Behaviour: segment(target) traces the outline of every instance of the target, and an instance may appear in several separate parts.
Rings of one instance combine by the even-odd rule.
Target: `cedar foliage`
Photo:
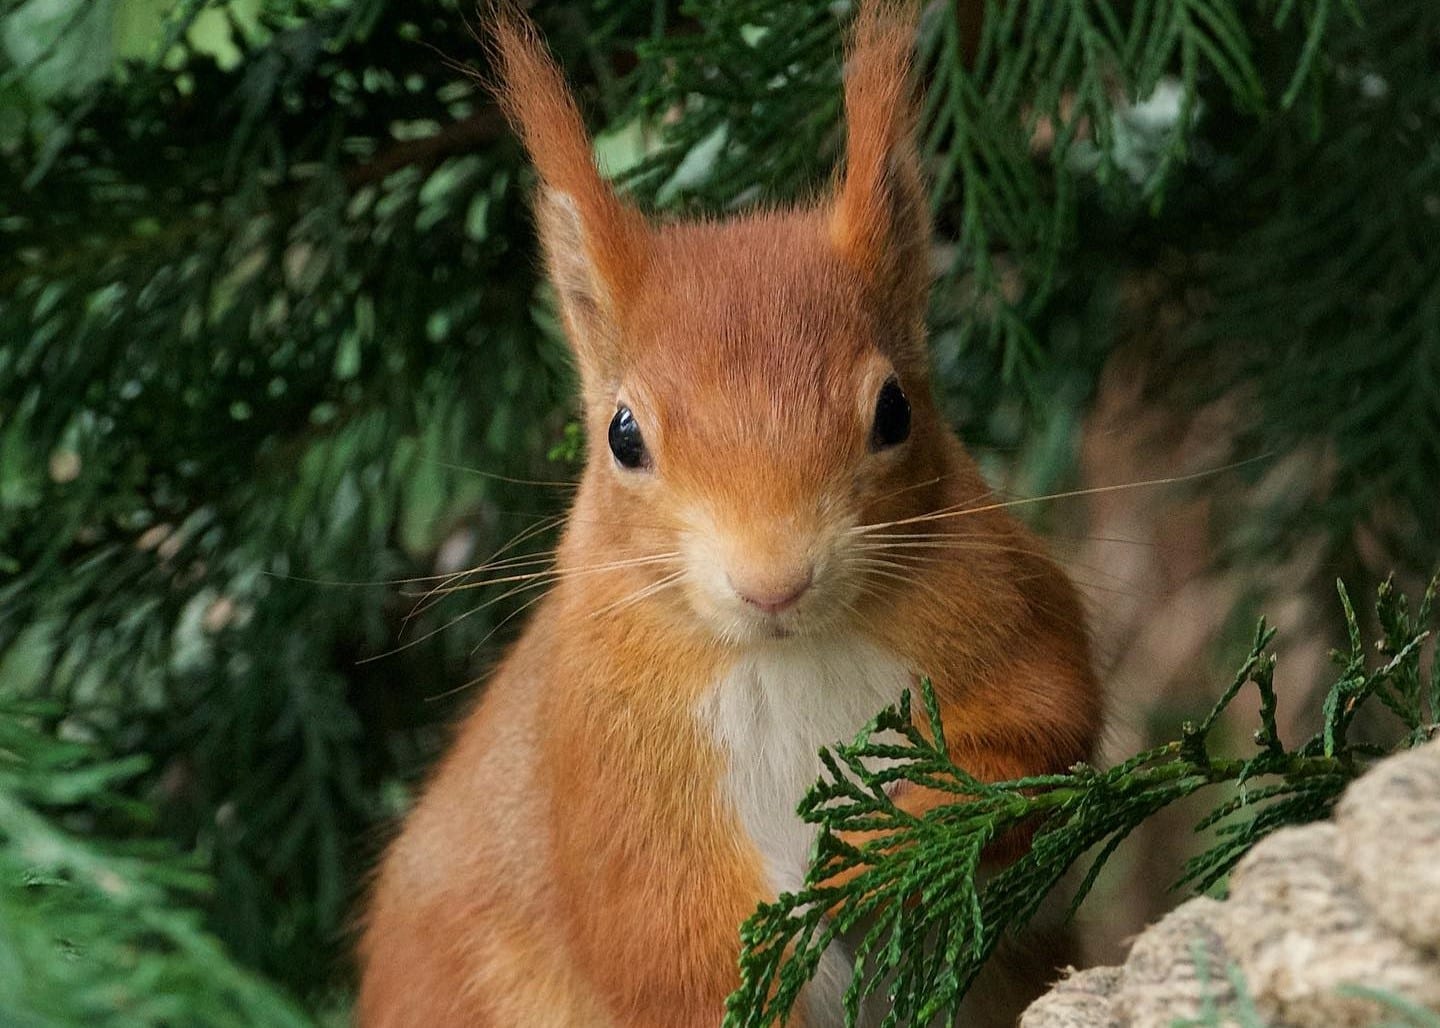
[[[347,915],[385,824],[443,737],[442,727],[534,591],[426,596],[430,576],[469,566],[495,551],[542,554],[565,490],[514,482],[571,478],[578,436],[566,417],[571,374],[537,274],[523,157],[480,88],[451,62],[484,64],[462,0],[0,0],[0,728],[7,771],[0,787],[0,860],[7,873],[0,1005],[33,1023],[275,1023],[344,1007]],[[1360,531],[1384,540],[1399,565],[1427,569],[1440,539],[1440,168],[1440,9],[1425,0],[1069,0],[1047,5],[966,0],[928,4],[918,45],[927,94],[921,135],[937,220],[934,343],[938,391],[987,466],[1043,487],[1066,484],[1074,435],[1102,363],[1123,338],[1125,282],[1159,265],[1175,292],[1199,295],[1185,332],[1150,358],[1175,365],[1178,403],[1241,390],[1248,418],[1236,457],[1326,455],[1272,506],[1233,512],[1234,560],[1255,564],[1319,527],[1343,563]],[[840,152],[838,51],[846,10],[817,0],[546,1],[533,10],[582,95],[606,158],[629,188],[662,209],[723,211],[820,189]]]
[[[890,1006],[885,1025],[954,1023],[966,990],[1004,934],[1024,925],[1075,864],[1089,860],[1069,902],[1072,912],[1085,899],[1106,861],[1126,836],[1154,813],[1205,788],[1226,785],[1233,787],[1195,826],[1200,833],[1214,829],[1209,846],[1189,860],[1177,886],[1203,892],[1217,886],[1252,845],[1277,828],[1326,818],[1346,786],[1390,749],[1352,738],[1352,727],[1369,706],[1384,706],[1397,720],[1394,749],[1421,744],[1440,726],[1440,661],[1422,671],[1421,648],[1433,631],[1437,577],[1412,614],[1407,598],[1386,581],[1376,601],[1378,663],[1371,660],[1347,591],[1338,584],[1349,646],[1332,654],[1341,672],[1324,696],[1322,723],[1311,737],[1288,748],[1279,735],[1272,646],[1275,632],[1260,619],[1250,652],[1212,709],[1198,723],[1186,722],[1181,737],[1103,770],[1078,764],[1067,772],[988,785],[950,761],[932,686],[922,680],[923,723],[913,718],[908,696],[878,715],[853,742],[821,752],[825,773],[800,803],[800,815],[820,832],[802,891],[763,906],[743,927],[742,984],[730,1000],[727,1025],[765,1025],[784,1018],[828,946],[842,937],[855,945],[855,974],[846,995],[848,1022],[854,1023],[863,1000],[882,988]],[[1251,684],[1259,694],[1259,718],[1253,754],[1227,757],[1218,752],[1216,725],[1242,689]],[[985,848],[1008,831],[1036,827],[1029,852],[982,884],[976,879]],[[956,800],[917,817],[895,805],[887,788],[903,781],[947,792]],[[859,846],[844,838],[850,832],[877,833]]]

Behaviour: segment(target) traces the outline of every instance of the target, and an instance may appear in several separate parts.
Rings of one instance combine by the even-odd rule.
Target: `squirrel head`
[[[501,100],[538,170],[537,220],[549,274],[580,371],[589,453],[570,536],[599,559],[673,553],[676,589],[657,590],[657,599],[731,641],[816,633],[863,614],[866,603],[884,603],[885,572],[863,538],[864,526],[916,516],[930,509],[932,485],[949,471],[956,447],[932,402],[923,324],[929,280],[929,219],[913,137],[915,117],[910,71],[916,14],[907,4],[864,3],[856,19],[845,77],[847,140],[843,174],[832,192],[808,207],[751,212],[728,220],[653,225],[600,177],[576,102],[527,21],[500,11],[494,31]],[[647,565],[630,572],[638,583],[663,574]]]

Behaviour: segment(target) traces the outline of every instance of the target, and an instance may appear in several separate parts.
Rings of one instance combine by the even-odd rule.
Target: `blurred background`
[[[0,1020],[7,1024],[297,1024],[345,1022],[354,973],[347,954],[357,897],[392,824],[539,589],[427,596],[435,577],[505,554],[545,554],[579,465],[571,370],[538,269],[522,153],[472,73],[487,70],[472,0],[0,0]],[[944,405],[997,487],[1013,497],[1064,496],[1016,508],[1046,535],[1085,594],[1111,711],[1105,758],[1129,755],[1204,711],[1244,656],[1259,612],[1279,626],[1281,716],[1309,725],[1341,627],[1337,575],[1362,599],[1392,570],[1412,593],[1440,556],[1440,6],[1429,0],[946,0],[925,5],[918,61],[927,92],[920,133],[936,216],[933,352]],[[812,0],[595,0],[530,6],[581,95],[606,170],[663,216],[806,198],[825,186],[839,150],[839,46],[850,5]],[[1166,889],[1195,843],[1179,810],[1131,838],[1084,913],[1091,960],[1112,959],[1127,936],[1178,899]],[[1244,710],[1233,743],[1249,746]]]

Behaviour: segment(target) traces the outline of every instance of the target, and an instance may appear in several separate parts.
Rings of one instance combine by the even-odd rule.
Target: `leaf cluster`
[[[1440,265],[1434,241],[1440,229],[1440,155],[1433,141],[1440,136],[1440,12],[1433,4],[1366,5],[1363,21],[1330,36],[1327,69],[1316,89],[1324,112],[1275,124],[1236,148],[1231,180],[1246,222],[1208,258],[1213,308],[1174,356],[1177,361],[1199,360],[1217,370],[1200,387],[1210,395],[1242,391],[1254,399],[1256,416],[1239,445],[1250,452],[1286,452],[1322,440],[1331,468],[1309,489],[1293,491],[1264,510],[1247,532],[1250,553],[1317,527],[1341,537],[1359,522],[1386,541],[1401,558],[1423,569],[1434,556],[1434,525],[1440,525],[1440,497],[1430,484],[1440,479]]]
[[[88,1024],[133,1025],[176,1024],[302,1026],[311,1023],[291,998],[237,963],[206,927],[196,903],[213,885],[197,865],[166,846],[142,839],[96,839],[92,819],[101,818],[114,835],[141,830],[153,811],[126,795],[125,785],[145,769],[144,757],[113,758],[56,734],[58,709],[52,704],[8,702],[0,710],[0,1017],[7,1025],[32,1026]]]
[[[305,990],[335,979],[359,882],[418,767],[432,755],[460,684],[472,680],[491,632],[519,603],[483,606],[458,593],[408,619],[420,592],[442,546],[460,568],[546,521],[564,494],[519,487],[496,477],[559,478],[543,455],[564,423],[569,367],[539,290],[520,155],[485,96],[439,54],[470,38],[458,4],[388,5],[366,2],[267,6],[249,20],[228,4],[179,4],[169,58],[125,61],[73,92],[27,94],[24,124],[0,145],[0,686],[6,699],[43,698],[64,707],[72,732],[113,752],[147,754],[146,766],[116,789],[161,795],[153,831],[196,853],[221,884],[202,901],[212,928],[239,955]],[[227,59],[191,31],[229,16]],[[28,64],[3,69],[16,88],[35,85]]]
[[[799,814],[819,830],[804,888],[763,906],[742,928],[741,985],[729,1000],[727,1026],[782,1024],[826,951],[837,944],[853,955],[854,975],[845,996],[847,1023],[854,1023],[864,1000],[881,990],[888,1003],[885,1025],[952,1023],[967,991],[1004,935],[1018,934],[1075,865],[1089,861],[1069,901],[1072,912],[1085,899],[1101,869],[1129,833],[1163,808],[1209,787],[1226,786],[1235,791],[1198,822],[1197,831],[1214,829],[1212,845],[1188,862],[1179,885],[1202,891],[1215,887],[1258,840],[1279,828],[1326,817],[1346,785],[1389,749],[1351,739],[1360,712],[1382,706],[1399,722],[1397,748],[1428,740],[1440,715],[1440,664],[1423,674],[1420,649],[1433,630],[1438,576],[1412,614],[1405,596],[1386,583],[1376,604],[1381,662],[1371,660],[1343,583],[1338,586],[1349,634],[1347,649],[1334,655],[1341,672],[1324,697],[1322,723],[1313,736],[1287,748],[1278,735],[1272,631],[1260,620],[1250,651],[1208,715],[1185,726],[1180,738],[1104,770],[1079,764],[1067,772],[996,783],[981,782],[950,759],[932,686],[921,682],[924,721],[912,716],[909,695],[879,715],[852,743],[821,751],[825,773],[800,804]],[[1243,757],[1222,755],[1214,739],[1220,718],[1247,685],[1260,697],[1255,752]],[[946,793],[955,800],[916,816],[891,797],[900,782]],[[1034,831],[1025,855],[1001,870],[986,867],[986,848],[1011,833]]]

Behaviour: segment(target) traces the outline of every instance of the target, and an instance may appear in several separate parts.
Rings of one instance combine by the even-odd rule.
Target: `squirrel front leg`
[[[640,1028],[713,1028],[721,1022],[726,999],[738,985],[739,927],[766,895],[764,874],[757,855],[742,844],[713,794],[719,780],[719,758],[701,742],[685,705],[630,698],[618,687],[592,689],[583,706],[573,704],[569,718],[558,717],[545,768],[555,800],[550,823],[551,872],[568,952],[616,1024]],[[646,672],[628,666],[615,673],[623,680],[637,681]],[[681,679],[680,673],[663,667],[653,673]]]
[[[709,847],[695,849],[689,859],[659,854],[641,870],[631,862],[637,846],[654,845],[622,829],[574,853],[562,887],[568,901],[570,947],[583,973],[617,1025],[651,1028],[712,1028],[722,1019],[726,997],[738,986],[739,926],[762,898],[757,880],[741,863]]]

